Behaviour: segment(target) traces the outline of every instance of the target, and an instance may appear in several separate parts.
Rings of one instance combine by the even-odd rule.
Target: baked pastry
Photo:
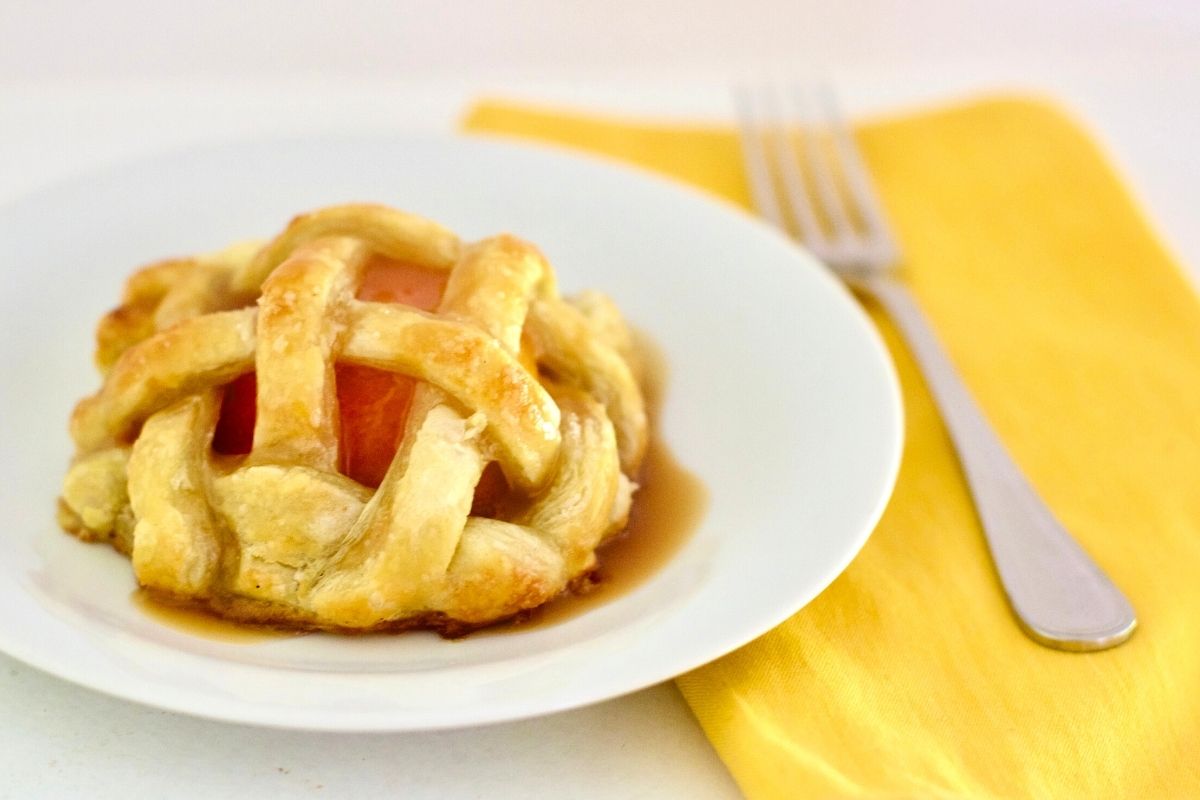
[[[154,264],[132,274],[119,307],[98,324],[96,359],[104,385],[74,409],[70,428],[77,450],[58,505],[61,525],[84,540],[106,540],[131,557],[138,584],[236,620],[293,627],[353,631],[422,627],[452,636],[544,604],[596,568],[596,548],[626,524],[648,430],[630,334],[614,304],[598,293],[560,298],[552,269],[536,248],[507,234],[468,245],[433,222],[378,205],[343,205],[299,216],[271,242],[236,246],[215,254]]]

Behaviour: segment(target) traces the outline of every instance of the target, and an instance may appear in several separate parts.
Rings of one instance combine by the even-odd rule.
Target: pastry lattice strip
[[[240,248],[208,260],[157,264],[131,279],[123,311],[101,325],[98,359],[109,374],[100,392],[80,403],[71,424],[80,453],[63,495],[72,527],[95,536],[132,524],[129,548],[141,583],[184,596],[213,601],[235,616],[359,629],[434,614],[469,623],[489,621],[549,599],[593,563],[595,546],[622,523],[628,508],[629,482],[645,444],[645,415],[612,305],[573,305],[558,297],[549,267],[535,249],[509,236],[496,237],[468,247],[433,223],[376,206],[343,206],[300,217],[274,241],[258,249]],[[338,420],[334,365],[345,361],[419,377],[405,436],[381,485],[374,492],[337,473]],[[372,254],[450,271],[437,313],[354,299],[361,271]],[[231,471],[215,464],[210,450],[223,385],[253,368],[257,377],[257,412],[251,453]],[[469,516],[475,484],[492,458],[527,501],[514,504],[505,520]],[[525,331],[556,380],[544,386],[517,358]],[[262,283],[257,307],[243,307]]]

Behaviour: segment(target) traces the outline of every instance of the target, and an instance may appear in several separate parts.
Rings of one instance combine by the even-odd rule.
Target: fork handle
[[[903,334],[933,394],[957,450],[1002,585],[1018,621],[1029,637],[1048,647],[1073,651],[1093,651],[1115,646],[1129,638],[1136,625],[1136,616],[1127,599],[1064,529],[1016,465],[968,391],[905,285],[886,275],[868,276],[855,283],[880,303]]]

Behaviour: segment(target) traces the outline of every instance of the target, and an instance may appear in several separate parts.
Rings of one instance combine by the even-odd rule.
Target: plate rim
[[[123,158],[46,182],[0,204],[0,219],[21,206],[61,192],[86,191],[88,184],[119,178],[123,171],[256,147],[292,145],[331,146],[362,142],[389,142],[398,147],[405,141],[432,141],[442,145],[508,149],[581,161],[626,174],[630,179],[648,181],[723,209],[791,247],[810,270],[835,294],[867,342],[887,388],[886,406],[891,430],[881,462],[885,476],[856,536],[846,537],[847,547],[800,596],[800,602],[782,607],[705,648],[709,653],[646,672],[639,680],[626,682],[619,690],[582,691],[566,701],[514,712],[482,706],[468,719],[421,720],[413,723],[395,719],[366,720],[340,715],[329,717],[263,713],[266,708],[243,702],[238,713],[209,708],[174,690],[155,690],[153,685],[112,678],[50,655],[0,626],[0,652],[57,678],[106,695],[163,710],[218,721],[285,730],[371,733],[447,730],[511,722],[582,707],[623,696],[669,680],[718,659],[768,632],[808,605],[845,571],[872,535],[893,494],[904,449],[905,412],[898,373],[881,333],[849,290],[812,253],[736,203],[703,188],[624,160],[558,143],[535,141],[508,134],[404,131],[387,134],[350,134],[337,132],[289,136],[252,136],[155,151],[144,155]],[[242,669],[270,674],[276,671],[266,666],[238,665]]]

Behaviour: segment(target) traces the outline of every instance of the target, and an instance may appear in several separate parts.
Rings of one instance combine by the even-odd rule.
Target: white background
[[[732,80],[783,75],[832,78],[854,111],[873,113],[983,90],[1024,89],[1058,97],[1076,110],[1112,151],[1152,216],[1187,265],[1200,264],[1200,153],[1200,4],[1189,2],[814,2],[807,0],[730,3],[672,0],[458,2],[440,1],[179,3],[119,0],[105,4],[8,0],[0,4],[0,204],[42,183],[105,163],[196,143],[294,132],[450,130],[470,98],[489,94],[672,117],[728,118],[727,88]],[[550,718],[481,729],[420,735],[352,736],[281,732],[206,722],[146,709],[66,685],[0,655],[0,797],[325,796],[385,797],[732,797],[737,791],[672,685]]]

